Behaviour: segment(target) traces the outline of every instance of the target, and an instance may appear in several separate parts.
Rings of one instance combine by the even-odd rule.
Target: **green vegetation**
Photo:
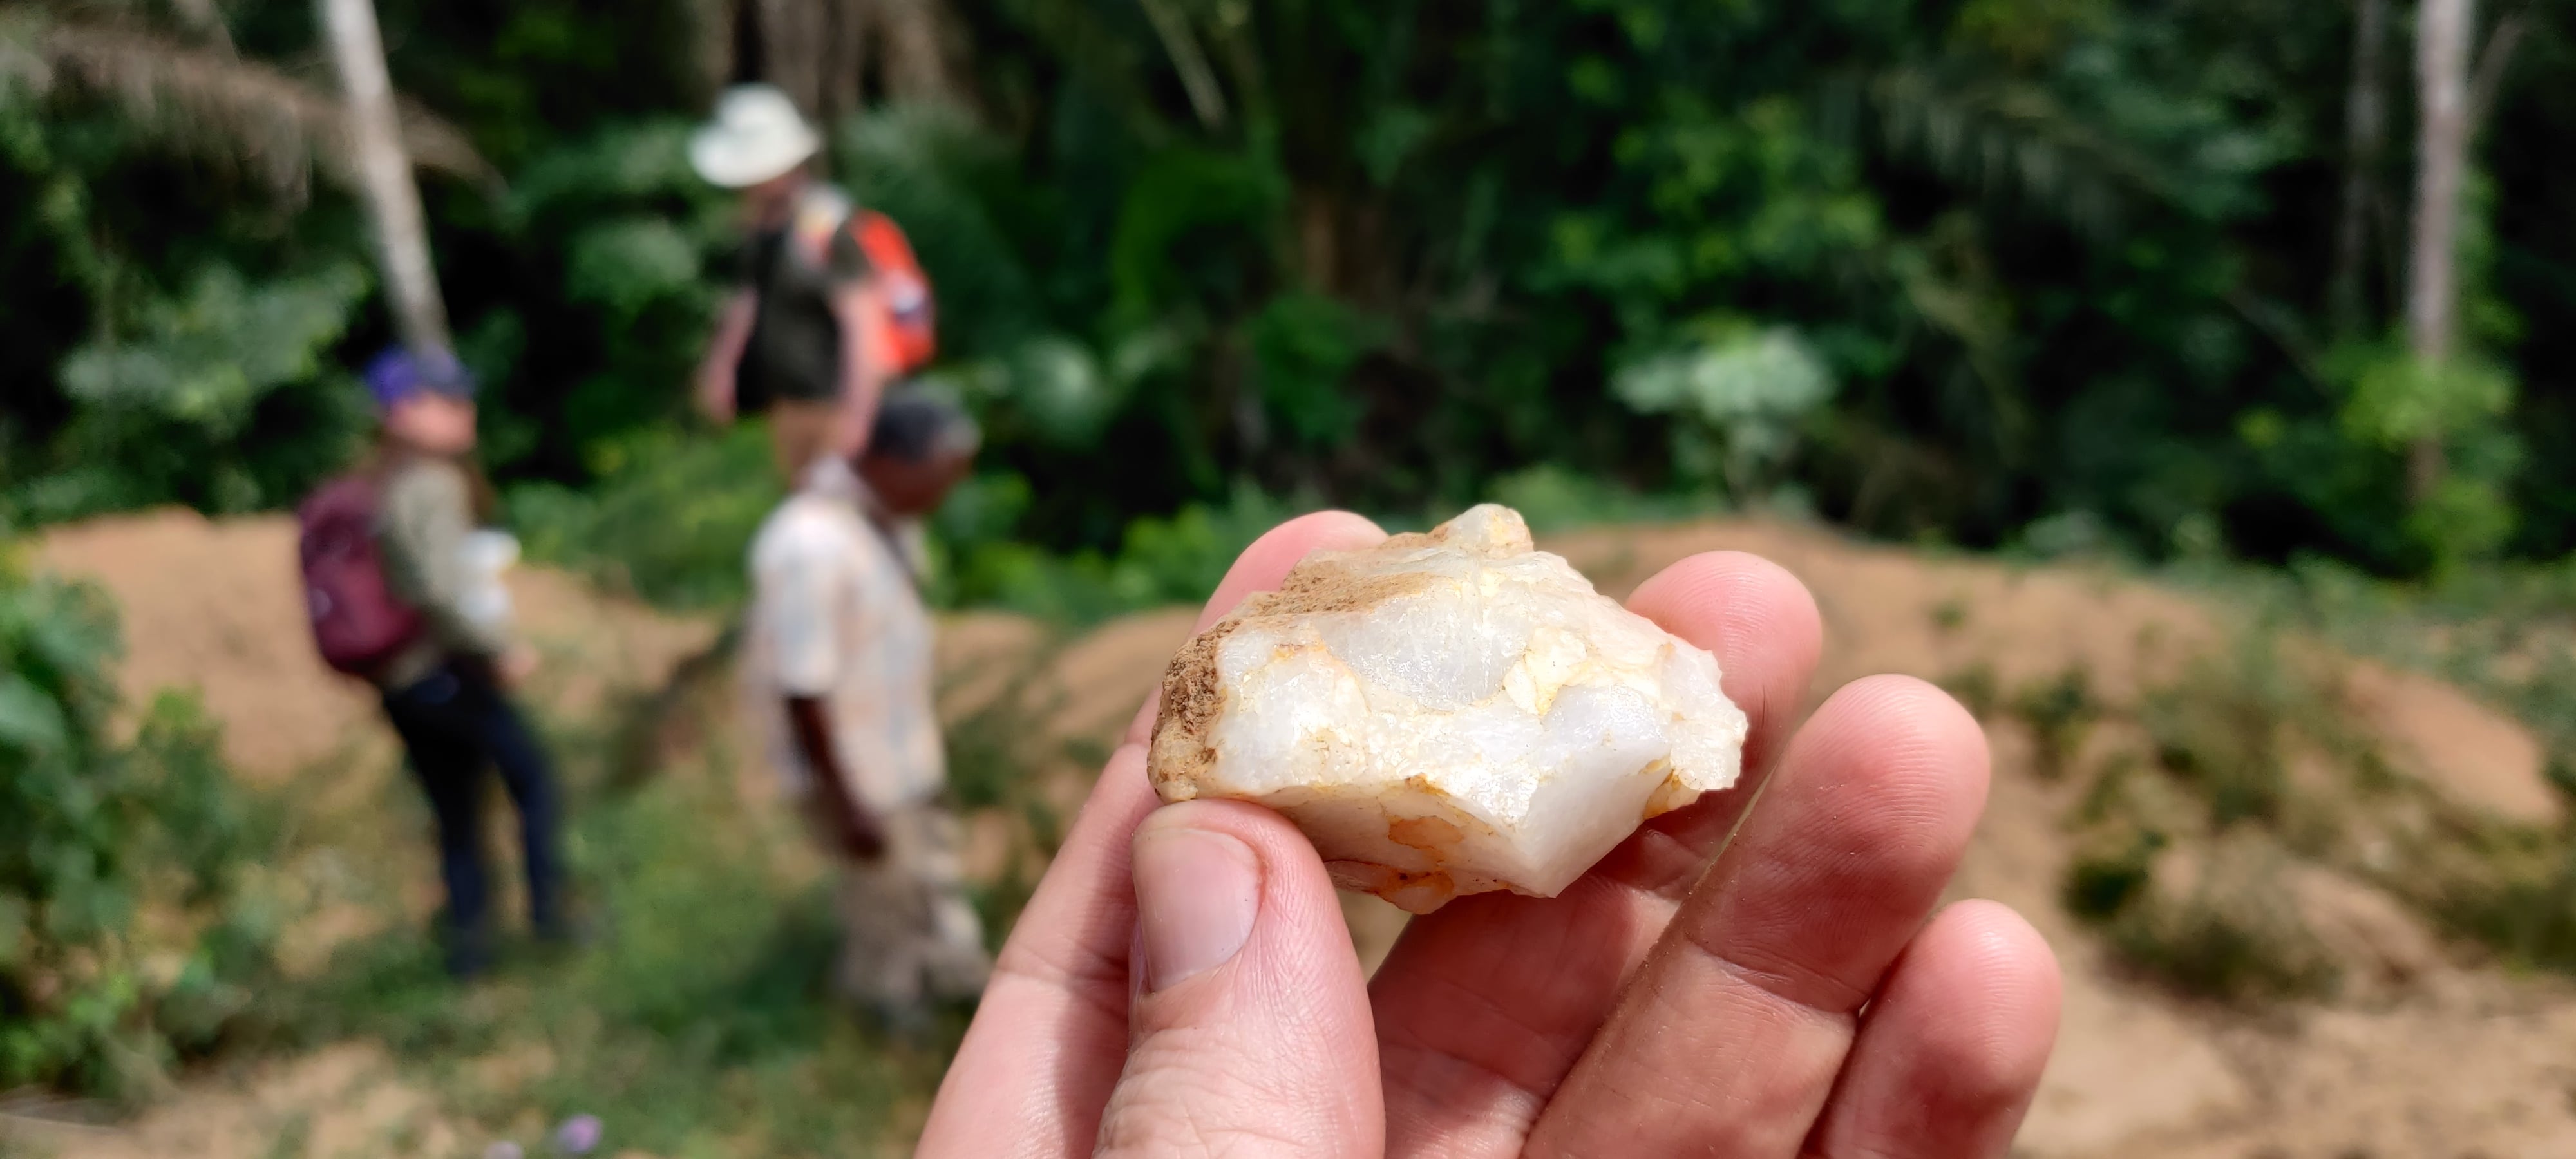
[[[2032,730],[2036,745],[2040,775],[2053,780],[2063,775],[2079,753],[2090,727],[2101,712],[2090,689],[2090,679],[2082,667],[2070,667],[2052,680],[2038,682],[2021,690],[2012,701],[2012,710]]]
[[[2369,884],[2414,907],[2431,925],[2485,945],[2511,962],[2554,969],[2576,969],[2576,865],[2563,832],[2509,823],[2451,802],[2423,783],[2397,774],[2353,712],[2323,650],[2277,628],[2257,627],[2146,689],[2134,704],[2092,704],[2088,719],[2133,725],[2146,743],[2143,752],[2113,751],[2090,769],[2057,766],[2086,780],[2066,819],[2078,842],[2059,889],[2066,910],[2097,927],[2124,963],[2187,994],[2238,1003],[2322,993],[2337,983],[2333,959],[2323,951],[2294,883],[2301,874],[2327,873]],[[2027,688],[2010,706],[2039,739],[2043,766],[2065,681]],[[2361,621],[2386,632],[2390,620]]]
[[[269,829],[221,765],[216,728],[190,699],[166,695],[147,707],[129,737],[119,723],[111,663],[118,643],[112,611],[95,591],[26,577],[0,555],[0,1087],[47,1083],[122,1099],[152,1091],[174,1064],[212,1046],[237,1024],[269,968],[269,948],[281,916],[257,879]]]
[[[2195,997],[2240,1002],[2314,996],[2330,990],[2337,978],[2336,967],[2306,925],[2293,896],[2280,877],[2290,860],[2279,851],[2251,841],[2232,846],[2200,866],[2201,879],[2179,896],[2153,893],[2131,901],[2103,919],[2107,940],[2129,965]]]
[[[2524,12],[2479,123],[2460,259],[2461,358],[2430,370],[2394,345],[2407,149],[2345,149],[2352,20],[2348,5],[1914,0],[1834,6],[1598,0],[1562,5],[1181,4],[1164,34],[1132,3],[947,3],[922,6],[955,59],[843,72],[803,95],[832,116],[832,171],[909,228],[941,291],[945,383],[992,432],[975,515],[950,546],[959,599],[1056,604],[1075,617],[1163,585],[1119,561],[1158,534],[1223,538],[1246,493],[1405,515],[1454,509],[1530,467],[1630,494],[1791,505],[1873,533],[1983,547],[2082,539],[2151,558],[2216,550],[2263,561],[2312,552],[2382,576],[2444,574],[2494,558],[2552,559],[2576,543],[2570,338],[2533,320],[2570,307],[2576,213],[2536,143],[2576,129],[2548,83],[2576,48],[2576,22],[2553,8]],[[20,521],[176,500],[217,511],[280,506],[345,453],[353,421],[344,370],[389,335],[325,125],[329,85],[295,66],[316,44],[310,7],[253,0],[209,7],[10,0],[0,80],[0,275],[32,292],[0,321],[1,414],[0,493]],[[383,0],[394,78],[417,100],[433,239],[463,351],[490,384],[486,457],[533,509],[608,486],[640,446],[688,459],[684,385],[733,245],[725,202],[687,173],[681,143],[718,82],[814,51],[682,0],[559,0],[478,9]],[[715,599],[662,558],[630,566],[639,590]],[[2412,114],[2390,68],[2390,137]]]
[[[886,1037],[828,991],[838,940],[831,871],[797,817],[775,801],[747,800],[742,778],[764,775],[723,742],[735,704],[731,681],[708,669],[654,698],[612,705],[600,718],[542,717],[574,799],[568,846],[583,907],[596,918],[597,943],[576,954],[547,953],[528,941],[512,946],[496,975],[462,989],[442,972],[437,946],[402,899],[431,868],[411,834],[427,828],[425,810],[405,778],[383,776],[379,792],[310,818],[288,862],[357,844],[391,843],[396,855],[343,866],[340,892],[377,917],[380,928],[341,943],[318,973],[273,988],[258,1008],[258,1044],[272,1050],[358,1039],[382,1044],[396,1056],[402,1081],[434,1094],[434,1114],[460,1134],[466,1155],[499,1138],[533,1146],[547,1126],[579,1112],[601,1117],[611,1149],[681,1156],[902,1155],[966,1023],[966,1010],[949,1010],[923,1040]],[[1064,757],[1036,744],[1048,705],[1031,674],[1053,654],[1043,648],[958,677],[987,685],[948,730],[953,796],[962,814],[1007,828],[1012,847],[977,899],[995,942],[1024,904],[1061,831],[1040,775]],[[650,769],[624,769],[605,738],[635,725],[624,716],[646,710],[671,730]]]
[[[765,435],[747,427],[720,439],[683,439],[668,431],[647,428],[595,449],[593,458],[599,481],[586,491],[536,481],[516,488],[508,496],[509,515],[530,558],[563,565],[599,583],[672,608],[710,608],[740,603],[746,593],[746,551],[756,529],[782,495]]]
[[[939,291],[942,358],[925,377],[984,424],[984,459],[932,524],[933,598],[1076,625],[1205,594],[1243,544],[1291,512],[1339,504],[1413,527],[1482,498],[1512,502],[1541,527],[1775,511],[1915,544],[2137,560],[2251,606],[2263,628],[2118,704],[2080,669],[2012,688],[1982,664],[1944,682],[1977,712],[2025,725],[2083,843],[2061,893],[2125,961],[2192,994],[2248,1002],[2334,986],[2285,865],[2366,880],[2517,962],[2576,970],[2576,844],[2464,816],[2392,775],[2290,641],[2312,639],[2444,675],[2528,720],[2576,786],[2576,328],[2576,203],[2552,143],[2576,135],[2576,7],[2522,6],[2513,55],[2485,58],[2458,253],[2457,356],[2430,364],[2405,344],[2408,70],[2384,66],[2387,141],[2352,138],[2353,6],[2300,0],[1989,0],[1410,2],[1170,0],[1164,27],[1129,0],[705,3],[695,0],[379,1],[459,352],[485,382],[482,456],[531,555],[664,606],[717,613],[743,598],[742,552],[778,492],[758,430],[711,431],[688,413],[686,385],[739,243],[732,204],[688,172],[686,134],[724,80],[788,78],[826,123],[830,174],[907,228]],[[94,595],[0,571],[0,1080],[125,1095],[220,1041],[382,1038],[484,1129],[590,1109],[623,1141],[673,1154],[800,1153],[901,1136],[938,1058],[846,1027],[810,984],[829,948],[824,887],[809,864],[702,857],[707,825],[743,847],[795,848],[703,768],[645,769],[654,727],[583,722],[578,840],[615,952],[529,963],[457,1001],[393,897],[393,863],[363,900],[398,931],[357,941],[316,980],[265,987],[280,910],[262,869],[293,853],[221,774],[209,725],[182,699],[119,715],[105,665],[113,640]],[[280,510],[349,458],[368,425],[350,370],[392,337],[309,5],[272,0],[0,0],[0,530],[175,503],[219,513]],[[958,798],[1019,836],[988,906],[1014,913],[1062,822],[1030,773],[1052,765],[1016,683],[953,736]],[[767,22],[814,28],[863,11],[920,21],[953,60],[893,60],[879,28],[853,62]],[[557,1063],[526,1091],[477,1086],[468,1063],[524,1049]],[[1957,600],[1932,609],[1936,633],[1979,631]],[[2080,768],[2114,732],[2145,746]]]
[[[554,959],[523,950],[496,978],[460,993],[424,932],[407,924],[341,948],[323,975],[288,992],[277,1018],[288,1041],[317,1044],[355,1037],[381,1042],[401,1060],[407,1081],[427,1086],[479,1154],[482,1138],[517,1136],[528,1145],[549,1125],[579,1112],[601,1116],[614,1146],[668,1155],[898,1154],[964,1025],[959,1013],[917,1048],[876,1037],[826,992],[839,932],[830,912],[830,881],[803,854],[807,840],[790,816],[747,813],[724,769],[702,763],[668,770],[630,795],[592,795],[574,815],[578,871],[602,925],[601,944],[578,956]],[[492,1080],[489,1069],[529,1057],[544,1061],[522,1080]],[[373,803],[398,818],[416,812],[407,798]],[[407,794],[410,786],[392,778],[387,790]]]
[[[2183,575],[2258,609],[2259,614],[2360,655],[2440,675],[2518,717],[2545,748],[2548,774],[2562,794],[2576,793],[2576,654],[2571,580],[2576,577],[2563,562],[2465,570],[2428,585],[2397,584],[2368,576],[2344,565],[2311,557],[2282,572],[2229,567],[2186,570]],[[2555,969],[2576,969],[2576,849],[2564,833],[2511,830],[2419,804],[2434,815],[2405,826],[2385,826],[2375,835],[2406,856],[2401,869],[2380,874],[2381,883],[2453,931],[2493,946],[2510,960]],[[2363,790],[2384,794],[2399,790],[2375,754],[2347,739],[2342,750]],[[2316,719],[2318,695],[2270,678],[2234,695],[2258,703],[2304,702],[2307,718]]]
[[[2348,784],[2296,784],[2290,762],[2314,756],[2319,777],[2347,778],[2355,760],[2373,760],[2305,670],[2281,654],[2281,643],[2270,631],[2248,631],[2225,653],[2197,658],[2169,682],[2148,689],[2133,708],[2096,704],[2074,674],[2032,686],[2014,702],[2038,739],[2042,767],[2056,777],[2076,772],[2065,736],[2115,713],[2143,729],[2150,760],[2122,752],[2100,763],[2069,818],[2080,840],[2059,892],[2068,912],[2096,926],[2124,964],[2187,995],[2237,1003],[2317,995],[2334,986],[2338,970],[2310,929],[2291,881],[2303,858],[2344,869],[2356,850],[2341,810],[2355,790]]]

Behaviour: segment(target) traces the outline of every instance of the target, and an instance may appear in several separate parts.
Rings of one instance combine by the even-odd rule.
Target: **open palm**
[[[997,974],[931,1111],[921,1156],[1202,1155],[1253,1156],[1996,1156],[2004,1153],[2035,1088],[2055,1031],[2059,981],[2048,946],[2010,909],[1977,901],[1935,909],[1984,804],[1988,757],[1978,725],[1939,690],[1885,676],[1845,686],[1788,738],[1820,650],[1820,621],[1810,595],[1780,567],[1736,552],[1684,559],[1637,589],[1629,607],[1718,655],[1728,693],[1752,718],[1744,784],[1648,824],[1556,899],[1476,895],[1412,922],[1372,982],[1363,980],[1323,866],[1306,840],[1277,814],[1238,802],[1193,802],[1160,809],[1143,773],[1151,703],[1132,726],[998,960]],[[1247,549],[1208,604],[1202,627],[1254,591],[1272,587],[1311,549],[1365,546],[1384,534],[1358,516],[1329,512],[1286,523]]]

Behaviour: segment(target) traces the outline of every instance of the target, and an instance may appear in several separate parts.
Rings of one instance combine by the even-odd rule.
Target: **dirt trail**
[[[2060,951],[2069,976],[2062,1042],[2016,1153],[2049,1159],[2131,1155],[2333,1157],[2576,1155],[2576,986],[2497,971],[2471,948],[2444,942],[2394,900],[2355,882],[2304,868],[2297,885],[2328,941],[2370,985],[2253,1015],[2184,1001],[2125,976],[2095,937],[2059,909],[2057,889],[2073,849],[2065,827],[2078,779],[2043,779],[2029,730],[1998,715],[1993,800],[1952,895],[1993,897],[2021,908]],[[2081,670],[2101,700],[2123,704],[2227,639],[2223,610],[2100,569],[2023,567],[1855,543],[1818,530],[1752,522],[1593,530],[1547,540],[1610,591],[1622,592],[1670,562],[1706,549],[1755,551],[1796,572],[1816,594],[1829,634],[1817,695],[1859,675],[1891,671],[1947,680],[1978,672],[2004,690]],[[101,579],[127,610],[130,690],[194,684],[230,727],[230,746],[246,777],[271,781],[371,741],[367,698],[319,674],[305,650],[288,559],[292,530],[276,519],[216,524],[165,513],[68,529],[41,544],[40,564]],[[1130,617],[1069,640],[1015,617],[981,614],[950,619],[942,640],[945,709],[962,716],[1010,695],[1032,715],[1029,743],[1065,816],[1193,620],[1179,609]],[[2516,824],[2556,824],[2561,806],[2541,775],[2541,751],[2522,727],[2444,684],[2367,665],[2346,665],[2354,716],[2400,767],[2461,806]],[[176,1134],[178,1121],[227,1124],[232,1139],[289,1114],[312,1114],[312,1132],[357,1130],[376,1120],[328,1119],[321,1107],[418,1110],[367,1052],[353,1046],[190,1091],[130,1129],[58,1139],[64,1156],[92,1159],[148,1154],[255,1154]],[[663,617],[538,570],[518,583],[524,616],[560,673],[537,694],[594,704],[619,689],[649,688],[710,637],[710,625]],[[1365,955],[1381,956],[1403,921],[1392,909],[1356,900],[1348,906]],[[1016,837],[986,825],[973,860],[990,871]],[[2140,739],[2103,728],[2080,759],[2095,762]]]

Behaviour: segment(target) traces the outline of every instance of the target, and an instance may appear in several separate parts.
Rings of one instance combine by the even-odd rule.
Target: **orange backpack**
[[[936,351],[936,318],[930,282],[900,226],[878,212],[854,205],[846,195],[825,185],[811,188],[796,216],[797,251],[802,259],[818,270],[828,264],[828,249],[836,232],[847,228],[870,265],[888,344],[886,374],[896,379],[916,372],[931,363]]]

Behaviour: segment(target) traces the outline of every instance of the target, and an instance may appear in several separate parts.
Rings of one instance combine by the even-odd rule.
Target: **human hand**
[[[702,370],[697,382],[696,400],[700,413],[711,423],[718,426],[729,425],[736,418],[736,387],[731,368],[719,367]]]
[[[756,319],[757,297],[747,289],[737,290],[719,311],[708,345],[696,374],[696,402],[701,413],[717,426],[728,425],[736,418],[738,409],[738,384],[736,372]]]
[[[2027,1108],[2054,1038],[2060,977],[2047,944],[2010,909],[1980,901],[1935,908],[1984,805],[1988,753],[1976,722],[1932,686],[1886,676],[1846,685],[1789,737],[1822,643],[1819,615],[1805,588],[1778,566],[1724,551],[1683,560],[1640,587],[1628,606],[1718,655],[1729,695],[1751,718],[1743,784],[1650,822],[1556,899],[1474,895],[1413,921],[1372,982],[1364,983],[1325,871],[1307,840],[1277,814],[1242,802],[1196,801],[1160,808],[1143,772],[1154,704],[1138,715],[1002,952],[996,973],[924,1128],[921,1156],[1192,1155],[2002,1156]],[[1201,616],[1202,628],[1254,591],[1272,587],[1311,549],[1365,546],[1384,534],[1358,516],[1329,512],[1289,522],[1246,549]]]

